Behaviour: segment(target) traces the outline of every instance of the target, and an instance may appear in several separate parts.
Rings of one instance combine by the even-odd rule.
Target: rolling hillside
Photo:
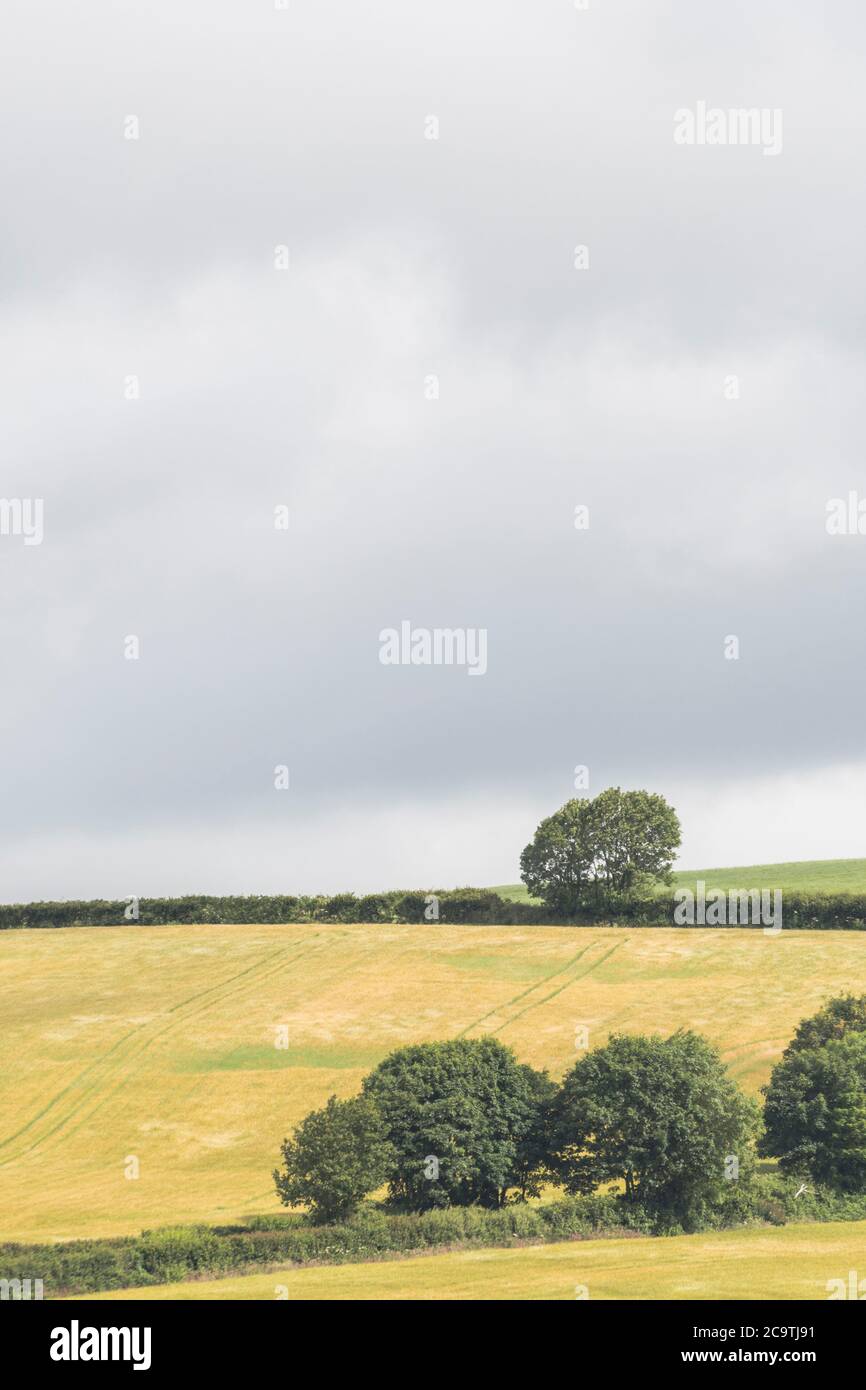
[[[763,888],[794,892],[866,893],[866,859],[825,860],[675,871],[674,875],[675,883],[693,888],[696,880],[704,880],[708,888],[733,889]],[[523,883],[499,885],[492,890],[511,901],[526,902],[531,900]]]
[[[270,1179],[282,1137],[313,1107],[356,1092],[366,1071],[395,1046],[414,1041],[491,1033],[514,1046],[518,1057],[560,1074],[574,1061],[576,1029],[586,1027],[594,1047],[612,1030],[699,1029],[718,1044],[733,1075],[753,1092],[764,1082],[799,1020],[832,993],[866,986],[866,932],[783,933],[775,938],[753,930],[428,926],[173,926],[23,930],[0,933],[0,991],[10,1046],[0,1076],[0,1238],[44,1240],[124,1233],[179,1221],[222,1222],[279,1209]]]

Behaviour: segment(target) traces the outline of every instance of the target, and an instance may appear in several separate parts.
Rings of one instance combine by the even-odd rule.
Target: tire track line
[[[574,957],[542,979],[534,983],[504,1003],[496,1006],[467,1026],[457,1034],[457,1038],[462,1038],[472,1029],[479,1026],[489,1018],[509,1008],[536,990],[543,987],[583,958],[586,954],[596,943],[590,941]]]
[[[24,1157],[75,1116],[95,1089],[106,1084],[117,1071],[137,1055],[136,1043],[140,1043],[139,1053],[169,1028],[202,1011],[189,1008],[196,1002],[219,992],[217,1000],[211,998],[201,1008],[206,1009],[232,995],[247,984],[258,984],[268,965],[280,958],[279,970],[286,963],[283,959],[292,948],[288,947],[274,953],[205,990],[199,990],[174,1004],[156,1019],[140,1025],[119,1039],[100,1057],[86,1067],[23,1126],[0,1142],[0,1151],[31,1130],[70,1094],[78,1093],[72,1108],[66,1110],[53,1128],[14,1154],[0,1158],[0,1167]],[[179,1009],[185,1011],[154,1032],[154,1026],[162,1021],[166,1014],[178,1014]],[[302,951],[291,959],[299,959],[308,952]],[[81,1088],[88,1078],[92,1078],[82,1092]],[[275,972],[267,971],[265,978]]]
[[[606,961],[623,945],[628,943],[628,937],[625,940],[614,944],[606,953],[591,964],[588,969],[572,976],[549,994],[541,999],[532,1002],[510,1018],[497,1029],[492,1030],[491,1037],[509,1026],[534,1008],[538,1007],[548,1002],[574,983],[585,978]]]
[[[304,948],[289,957],[290,948],[286,948],[260,963],[262,968],[251,979],[248,972],[240,972],[248,977],[232,989],[222,989],[231,982],[225,981],[182,1001],[167,1012],[175,1012],[183,1006],[184,1011],[181,1016],[168,1021],[165,1026],[141,1041],[141,1045],[135,1053],[125,1055],[119,1066],[127,1064],[127,1068],[110,1090],[97,1097],[97,1104],[83,1116],[80,1112],[95,1088],[91,1086],[76,1107],[70,1112],[50,1131],[34,1141],[32,1145],[14,1160],[43,1147],[53,1138],[73,1120],[79,1120],[71,1129],[66,1129],[65,1139],[76,1133],[85,1125],[135,1077],[146,1054],[154,1043],[185,1023],[206,1013],[215,1005],[221,1005],[241,992],[270,980],[298,961],[325,954],[334,934],[330,933],[322,939],[324,933],[318,932]],[[217,999],[211,998],[198,1009],[187,1009],[187,1005],[207,995],[212,995],[218,989],[223,990]],[[329,984],[352,968],[351,963],[340,967],[319,984]],[[265,972],[263,967],[280,956],[279,964]],[[338,938],[343,942],[349,933],[341,932]],[[110,1084],[112,1077],[110,1073],[102,1084]],[[372,943],[365,955],[377,950]]]
[[[87,1115],[80,1117],[78,1122],[72,1129],[67,1131],[67,1137],[75,1133],[91,1120],[102,1107],[115,1097],[120,1090],[132,1079],[139,1068],[134,1067],[121,1076],[112,1090],[97,1099],[97,1103]],[[173,1021],[157,1034],[146,1040],[136,1056],[135,1061],[140,1061],[153,1043],[190,1019],[199,1017],[210,1009],[213,1002],[220,1004],[237,992],[236,990],[216,1001],[212,1001],[198,1010]],[[248,981],[240,989],[246,988],[250,984],[257,986],[265,980],[269,980],[280,974],[285,967],[301,959],[307,960],[311,955],[322,954],[328,942],[318,943],[319,949],[314,946],[299,953],[290,960],[282,963],[265,975],[258,976],[252,981]],[[342,966],[323,982],[328,984],[343,974],[348,967]],[[72,1114],[71,1119],[77,1118]]]

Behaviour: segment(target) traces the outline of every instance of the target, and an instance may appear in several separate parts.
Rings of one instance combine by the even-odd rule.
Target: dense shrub
[[[424,921],[424,913],[427,902],[428,895],[422,892],[415,891],[398,894],[393,904],[395,920],[407,923],[420,923]]]
[[[450,923],[470,923],[487,922],[494,923],[499,922],[504,900],[491,890],[468,888],[461,888],[440,894],[440,904],[441,920]]]
[[[866,930],[866,894],[786,892],[782,894],[782,930]],[[673,890],[657,896],[649,896],[619,903],[615,913],[616,921],[633,926],[677,926],[674,916],[676,905]],[[739,923],[730,920],[722,924],[710,924],[706,929],[724,930]],[[692,930],[692,926],[678,926],[678,930]],[[751,923],[754,927],[759,928],[763,924]]]
[[[388,894],[373,894],[362,897],[358,902],[358,921],[364,923],[373,923],[391,920],[392,912]]]
[[[196,895],[177,898],[141,898],[138,917],[128,925],[301,923],[318,922],[359,923],[410,923],[435,929],[437,922],[485,925],[588,925],[598,922],[636,926],[675,926],[673,892],[639,898],[627,895],[607,909],[587,907],[569,914],[560,914],[538,903],[510,901],[489,890],[463,888],[454,890],[396,891],[357,897],[353,894],[298,896],[214,896]],[[94,900],[0,905],[0,929],[125,925],[127,901]],[[783,930],[866,930],[866,894],[783,893]],[[438,919],[424,917],[431,892],[438,900]]]
[[[471,1206],[417,1213],[390,1213],[376,1206],[365,1206],[351,1219],[338,1225],[316,1226],[300,1215],[256,1216],[246,1226],[218,1227],[191,1226],[144,1232],[141,1236],[82,1241],[51,1245],[0,1244],[0,1278],[43,1279],[46,1298],[160,1284],[195,1277],[220,1277],[274,1266],[320,1262],[345,1263],[448,1247],[508,1245],[515,1241],[549,1242],[640,1234],[667,1234],[677,1229],[654,1218],[641,1208],[610,1194],[565,1198],[542,1205],[513,1204],[494,1212]],[[816,1186],[802,1192],[800,1182],[773,1173],[756,1175],[748,1184],[732,1183],[724,1208],[708,1216],[703,1229],[759,1223],[782,1225],[789,1221],[853,1221],[866,1219],[866,1195],[844,1195]]]
[[[353,893],[341,893],[327,899],[321,910],[321,916],[324,921],[353,923],[360,921],[359,906],[359,901]]]
[[[179,898],[140,898],[137,919],[126,918],[127,900],[104,900],[0,904],[0,929],[93,926],[187,924],[233,924],[335,922],[344,924],[394,922],[425,924],[435,928],[437,921],[528,925],[560,920],[539,906],[507,900],[488,890],[462,889],[455,890],[395,891],[360,897],[347,893],[328,896],[190,896]],[[432,893],[438,901],[438,917],[425,918],[425,908]]]
[[[417,1214],[388,1212],[368,1205],[344,1223],[317,1226],[301,1215],[259,1217],[242,1227],[177,1227],[145,1232],[140,1236],[49,1245],[0,1244],[0,1278],[43,1279],[46,1298],[124,1288],[156,1285],[196,1277],[216,1277],[278,1265],[355,1262],[446,1247],[470,1245],[495,1246],[518,1240],[550,1241],[651,1228],[611,1198],[569,1199],[546,1206],[511,1205],[493,1212],[477,1207],[456,1207]]]

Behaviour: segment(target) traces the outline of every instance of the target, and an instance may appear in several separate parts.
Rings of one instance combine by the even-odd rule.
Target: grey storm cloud
[[[538,814],[568,798],[573,765],[589,764],[594,788],[614,781],[676,791],[704,833],[693,849],[727,859],[740,843],[704,817],[709,793],[815,777],[845,824],[860,786],[865,538],[827,535],[826,502],[865,487],[862,335],[866,17],[857,5],[758,4],[743,13],[707,3],[475,4],[161,3],[11,6],[5,28],[0,120],[8,156],[0,247],[1,495],[44,499],[44,543],[0,535],[3,750],[1,897],[140,890],[298,888],[509,878]],[[402,623],[487,629],[488,673],[477,681],[455,668],[382,666],[378,633]],[[697,104],[782,110],[784,149],[681,147],[673,142],[674,112]],[[737,819],[760,835],[767,801],[745,795]],[[497,827],[465,849],[483,804]],[[291,767],[287,796],[274,792],[274,765]],[[124,660],[126,635],[140,637],[141,660]],[[723,659],[727,635],[739,636],[741,660]],[[274,529],[275,506],[290,508],[289,531]],[[589,530],[574,529],[575,506],[589,507]],[[286,245],[290,268],[275,270],[274,247]],[[589,269],[575,269],[575,247],[588,247]]]

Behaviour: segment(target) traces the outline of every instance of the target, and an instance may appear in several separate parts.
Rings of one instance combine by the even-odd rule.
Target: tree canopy
[[[758,1147],[761,1155],[778,1157],[781,1171],[796,1175],[809,1175],[815,1181],[846,1192],[866,1191],[866,1032],[849,1031],[813,1046],[790,1047],[780,1063],[774,1068],[769,1085],[763,1090],[766,1098],[764,1113],[765,1132]]]
[[[462,1039],[411,1046],[394,1051],[363,1082],[364,1095],[375,1103],[381,1115],[393,1157],[388,1169],[391,1199],[414,1210],[473,1202],[490,1208],[503,1205],[510,1189],[531,1190],[545,1148],[542,1131],[544,1105],[556,1089],[545,1074],[517,1062],[511,1049],[492,1037],[475,1040]]]
[[[273,1176],[280,1199],[287,1206],[309,1206],[314,1219],[322,1221],[339,1221],[352,1214],[362,1199],[384,1184],[391,1155],[382,1119],[375,1105],[364,1095],[341,1101],[332,1095],[324,1108],[310,1113],[281,1147],[284,1171],[274,1170]]]
[[[681,835],[678,817],[662,796],[644,791],[623,791],[619,788],[608,788],[593,799],[573,799],[539,824],[532,842],[523,850],[520,861],[522,878],[532,895],[543,899],[547,906],[562,913],[576,912],[589,904],[615,906],[654,880],[668,880]]]
[[[680,1032],[667,1039],[640,1035],[613,1035],[606,1045],[583,1056],[566,1076],[554,1105],[551,1126],[552,1165],[569,1193],[591,1193],[602,1183],[622,1182],[626,1198],[687,1227],[697,1222],[706,1205],[718,1200],[732,1175],[749,1172],[758,1112],[756,1104],[741,1093],[728,1076],[716,1049],[696,1033]]]
[[[787,1057],[796,1052],[811,1049],[854,1032],[866,1032],[866,994],[858,996],[847,993],[831,999],[815,1014],[801,1021],[791,1042],[783,1055]]]

